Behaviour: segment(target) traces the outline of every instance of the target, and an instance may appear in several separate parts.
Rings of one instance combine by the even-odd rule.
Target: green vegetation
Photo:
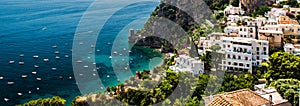
[[[228,6],[230,2],[230,0],[204,0],[210,8],[210,9],[217,10],[223,10],[227,7],[225,6]],[[235,6],[235,2],[233,2],[234,4]]]
[[[272,80],[283,79],[287,79],[291,78],[300,79],[300,57],[296,56],[295,55],[283,52],[277,52],[273,54],[269,57],[268,68],[268,70],[265,76],[270,82],[271,78]]]
[[[281,7],[283,5],[290,5],[290,7],[293,7],[298,8],[299,6],[299,4],[297,0],[289,0],[281,2],[280,3]]]
[[[51,98],[47,98],[43,99],[41,98],[36,100],[32,100],[26,103],[19,105],[16,106],[64,106],[66,102],[67,101],[57,96],[55,96]]]
[[[252,17],[256,17],[260,15],[264,16],[265,13],[269,11],[270,11],[270,7],[268,6],[262,6],[260,7],[259,8],[259,9],[252,13]]]
[[[282,97],[286,99],[292,104],[294,105],[292,106],[299,106],[298,103],[299,105],[298,101],[299,103],[298,99],[299,101],[299,95],[300,81],[296,79],[281,79],[277,80],[271,83],[270,86],[276,88],[278,92],[282,95]]]
[[[230,0],[230,4],[236,7],[240,6],[239,5],[240,0]]]

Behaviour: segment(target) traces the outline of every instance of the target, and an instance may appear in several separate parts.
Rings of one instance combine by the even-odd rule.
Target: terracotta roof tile
[[[216,95],[215,95],[213,100],[207,105],[209,106],[258,106],[272,104],[272,102],[262,97],[253,91],[252,91],[249,89],[241,89],[243,90],[239,90],[222,94]]]

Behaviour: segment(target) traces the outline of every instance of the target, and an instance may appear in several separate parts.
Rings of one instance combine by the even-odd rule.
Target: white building
[[[194,75],[203,74],[204,72],[204,62],[203,62],[200,60],[196,58],[192,58],[186,55],[179,55],[176,59],[175,57],[175,62],[176,62],[174,66],[170,66],[169,68],[174,71],[177,72],[189,72],[193,74]]]
[[[255,26],[260,27],[267,23],[267,19],[264,17],[257,17],[254,19],[246,21],[248,27],[249,26],[253,26],[251,27]]]
[[[227,6],[224,10],[224,14],[225,16],[230,15],[239,15],[239,14],[243,15],[245,12],[242,8],[238,7],[235,7],[231,5]]]
[[[240,16],[236,15],[229,15],[227,18],[227,25],[230,26],[234,26],[232,25],[237,23],[237,22],[242,20]]]
[[[255,39],[256,35],[256,28],[254,27],[249,27],[242,26],[238,27],[239,29],[238,35],[240,35],[237,37],[247,38],[251,38]]]
[[[278,93],[276,89],[271,87],[267,88],[266,84],[258,84],[260,85],[255,85],[254,88],[256,93],[262,97],[270,101],[272,101],[272,106],[292,106],[289,102],[288,100],[282,98],[282,96]]]
[[[288,53],[293,54],[300,56],[300,44],[294,44],[296,45],[292,44],[285,44],[284,47],[284,51]]]
[[[286,14],[288,11],[289,10],[285,10],[280,8],[272,8],[271,11],[270,11],[265,14],[266,18],[267,16],[270,21],[275,21],[273,20],[278,21],[278,17],[281,16],[286,16]]]
[[[229,72],[237,71],[240,72],[248,72],[252,73],[252,67],[255,66],[261,66],[262,62],[268,60],[269,49],[269,45],[268,41],[258,40],[251,38],[230,37],[223,36],[225,35],[223,34],[210,34],[212,35],[208,35],[205,41],[201,41],[199,42],[204,42],[203,45],[204,50],[206,49],[210,49],[210,47],[214,45],[218,45],[222,48],[221,49],[220,51],[224,51],[226,55],[225,54],[226,58],[225,58],[222,63],[223,69],[227,70]]]

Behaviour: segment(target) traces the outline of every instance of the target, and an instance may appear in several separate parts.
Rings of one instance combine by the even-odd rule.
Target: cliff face
[[[248,15],[252,13],[256,10],[261,6],[267,5],[271,5],[276,2],[274,1],[276,0],[240,0],[241,4],[241,7],[246,11],[245,15],[246,14]]]

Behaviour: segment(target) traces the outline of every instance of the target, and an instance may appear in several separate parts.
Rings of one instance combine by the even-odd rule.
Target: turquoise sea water
[[[0,77],[5,78],[0,81],[0,106],[14,105],[20,103],[33,99],[36,99],[42,97],[50,97],[57,94],[70,102],[76,95],[81,95],[74,79],[72,68],[72,52],[70,52],[75,31],[78,24],[82,16],[86,10],[94,0],[41,0],[37,1],[29,0],[0,0]],[[138,2],[127,6],[113,15],[106,23],[99,35],[103,37],[97,42],[96,49],[100,50],[95,57],[97,67],[101,67],[97,71],[105,86],[112,86],[119,83],[116,78],[112,70],[111,63],[108,57],[111,55],[110,46],[105,44],[108,42],[113,42],[116,36],[126,38],[129,28],[140,29],[142,28],[149,15],[159,3],[149,2]],[[137,70],[149,69],[160,62],[160,60],[150,61],[150,59],[161,55],[151,49],[147,49],[139,47],[131,50],[130,57],[132,61],[130,68],[133,74]],[[104,13],[110,13],[111,9],[115,8],[114,5],[99,5],[105,12],[102,13],[103,17],[108,16]],[[122,81],[129,78],[130,74],[121,75],[120,81]],[[25,65],[19,65],[18,61],[24,61]],[[44,57],[45,58],[49,59],[49,62],[43,62]],[[13,65],[8,63],[12,60],[16,61]],[[11,81],[16,83],[13,85],[7,85]],[[39,55],[38,59],[33,58],[34,55]],[[28,75],[27,78],[21,78],[22,75]],[[4,98],[11,99],[7,102],[4,101]],[[59,51],[61,54],[55,54],[54,51]],[[34,68],[34,65],[38,65],[40,68]],[[52,48],[53,44],[57,46],[57,48]],[[60,57],[60,59],[55,59],[56,55]],[[24,57],[20,57],[19,54],[24,54]],[[41,81],[37,81],[36,78],[41,78]],[[35,75],[32,74],[33,71],[38,73]],[[69,56],[69,58],[65,58],[65,54]],[[22,93],[22,96],[18,96],[18,93]],[[91,31],[98,30],[91,28]],[[91,17],[92,22],[95,17]],[[109,78],[105,77],[110,74]],[[70,75],[73,79],[69,79]],[[56,67],[56,70],[51,69]],[[131,23],[134,19],[135,21]]]

